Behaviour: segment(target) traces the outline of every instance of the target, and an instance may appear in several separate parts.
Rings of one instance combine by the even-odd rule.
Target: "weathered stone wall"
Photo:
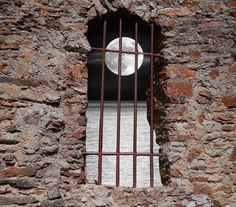
[[[116,1],[96,0],[0,0],[0,124],[0,205],[7,206],[110,206],[232,206],[236,203],[235,178],[236,143],[235,139],[236,101],[235,74],[236,70],[235,55],[235,15],[236,5],[234,0],[186,0],[152,1],[140,0],[136,1],[126,0]],[[161,28],[163,38],[163,48],[161,52],[165,61],[165,67],[158,71],[155,86],[158,92],[155,103],[156,127],[162,152],[166,153],[167,157],[161,160],[161,171],[163,182],[167,186],[151,189],[114,189],[91,185],[80,185],[85,182],[83,153],[85,141],[87,94],[87,76],[86,59],[90,48],[85,35],[88,21],[96,16],[117,10],[119,8],[126,8],[130,13],[140,15],[146,22],[155,21]]]

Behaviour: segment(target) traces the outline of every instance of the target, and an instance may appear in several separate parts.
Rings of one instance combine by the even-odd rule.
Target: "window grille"
[[[150,159],[150,187],[154,187],[154,156],[161,156],[163,153],[154,153],[154,143],[153,139],[154,133],[153,134],[154,122],[154,88],[153,84],[154,78],[154,58],[159,55],[154,53],[154,26],[151,22],[150,29],[150,52],[142,52],[138,51],[138,25],[137,21],[134,26],[135,51],[134,52],[122,50],[122,21],[125,21],[120,18],[119,21],[119,30],[118,34],[119,40],[119,50],[108,49],[106,48],[107,36],[107,20],[104,20],[103,25],[102,43],[102,47],[92,47],[92,51],[100,51],[102,54],[102,61],[101,86],[100,109],[99,132],[99,137],[98,151],[86,151],[84,154],[85,156],[90,155],[94,155],[98,156],[98,185],[102,185],[102,164],[104,156],[116,156],[116,187],[120,186],[120,156],[127,156],[125,155],[133,156],[133,187],[136,187],[137,183],[137,156],[148,156]],[[116,139],[117,139],[115,152],[107,152],[103,151],[103,145],[104,115],[104,84],[105,62],[105,56],[106,52],[118,53],[118,82],[117,105],[117,123]],[[134,98],[133,102],[134,106],[133,135],[133,152],[124,152],[120,151],[120,135],[121,129],[120,125],[121,119],[121,79],[122,55],[123,53],[136,55],[135,56],[134,89]],[[149,122],[150,124],[150,152],[137,152],[137,111],[138,93],[137,89],[138,81],[137,75],[138,65],[138,55],[141,54],[150,58],[150,95],[150,104],[149,102],[150,112]]]

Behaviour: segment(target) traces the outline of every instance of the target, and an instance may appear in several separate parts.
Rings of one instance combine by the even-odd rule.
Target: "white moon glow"
[[[133,54],[122,53],[121,68],[121,75],[123,76],[127,76],[133,74],[135,71],[135,55]],[[119,54],[116,52],[106,52],[105,55],[105,62],[108,68],[114,73],[118,75],[118,58]],[[122,51],[133,52],[135,52],[135,40],[131,38],[127,37],[122,37]],[[106,49],[111,50],[119,50],[119,38],[116,38],[110,42],[106,48]],[[140,68],[142,64],[144,59],[143,54],[139,54],[138,57],[138,69]],[[143,51],[140,45],[138,43],[138,52],[143,52]]]

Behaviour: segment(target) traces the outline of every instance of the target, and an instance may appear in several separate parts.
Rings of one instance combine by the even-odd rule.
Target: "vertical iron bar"
[[[135,73],[134,90],[134,120],[133,137],[133,154],[134,152],[133,159],[133,186],[135,189],[137,181],[137,79],[138,61],[138,25],[139,24],[135,23]]]
[[[107,23],[105,19],[103,26],[103,40],[102,61],[102,69],[101,86],[101,92],[100,109],[100,114],[99,131],[99,151],[98,168],[98,185],[101,185],[102,183],[102,159],[103,141],[103,126],[104,108],[104,83],[105,65],[105,58],[106,40],[106,31]]]
[[[122,57],[122,21],[120,18],[119,23],[119,46],[118,63],[118,93],[117,110],[117,141],[116,158],[116,186],[118,187],[120,184],[120,124],[121,106],[121,74],[122,68],[121,70],[122,63],[121,65]]]
[[[150,64],[150,108],[151,106],[150,113],[150,186],[153,187],[154,185],[154,174],[153,157],[153,119],[154,105],[153,101],[154,97],[153,84],[153,74],[154,54],[154,27],[152,22],[151,27],[151,54],[150,59],[151,57]]]

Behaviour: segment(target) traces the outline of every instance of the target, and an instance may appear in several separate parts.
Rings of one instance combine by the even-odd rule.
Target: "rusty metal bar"
[[[84,152],[83,155],[87,156],[91,155],[91,156],[95,155],[99,155],[99,152],[93,151],[86,151],[88,152]],[[152,155],[148,152],[136,152],[136,156],[150,156]],[[107,156],[115,156],[118,154],[115,152],[102,152],[102,155]],[[120,152],[119,154],[123,156],[130,156],[134,155],[134,152]],[[153,156],[160,156],[158,157],[164,156],[168,156],[164,153],[153,153]]]
[[[154,185],[154,168],[153,161],[154,163],[153,156],[154,152],[153,151],[153,115],[154,109],[153,111],[154,106],[153,99],[154,99],[153,82],[153,74],[154,70],[153,66],[154,62],[154,27],[152,22],[151,27],[151,35],[150,39],[151,47],[150,65],[150,187],[153,187]]]
[[[101,185],[102,183],[102,159],[103,141],[103,126],[104,108],[104,83],[105,65],[105,60],[106,36],[106,31],[107,23],[105,19],[103,26],[103,43],[102,60],[102,69],[101,86],[101,92],[100,109],[100,114],[99,131],[99,151],[98,168],[98,185]]]
[[[92,50],[98,51],[102,51],[102,64],[101,87],[100,112],[99,129],[99,141],[98,152],[90,151],[83,153],[84,156],[90,155],[94,155],[98,156],[98,185],[102,185],[102,162],[103,156],[116,156],[116,186],[119,187],[120,185],[120,156],[122,155],[133,156],[133,187],[136,187],[137,183],[137,156],[146,156],[150,157],[150,187],[154,187],[154,156],[166,156],[166,153],[154,153],[154,88],[153,84],[154,80],[154,57],[161,57],[163,56],[154,53],[154,26],[155,25],[151,24],[150,40],[150,52],[138,52],[138,25],[139,24],[135,23],[135,51],[122,51],[122,19],[119,20],[119,50],[114,50],[106,49],[106,37],[107,23],[105,19],[103,26],[103,39],[102,48],[97,48],[93,47]],[[113,52],[118,53],[118,81],[117,114],[117,135],[116,152],[103,152],[103,135],[104,121],[103,123],[104,115],[104,97],[105,63],[105,52]],[[133,152],[120,152],[120,135],[121,125],[120,127],[121,119],[121,89],[122,67],[122,53],[131,54],[135,54],[134,83],[134,117],[133,121],[134,125],[133,130]],[[138,102],[137,98],[138,76],[138,55],[140,54],[145,55],[150,57],[150,152],[137,152],[137,120]]]
[[[119,23],[119,47],[118,64],[118,92],[117,109],[117,139],[116,154],[117,152],[116,159],[116,186],[118,187],[120,184],[120,124],[121,106],[121,83],[122,63],[121,65],[122,57],[122,21],[120,18]]]
[[[133,187],[136,187],[137,179],[137,155],[136,157],[137,149],[137,79],[138,61],[138,25],[139,24],[135,23],[135,70],[134,91],[134,120],[133,137],[133,154],[134,152],[133,159]]]
[[[146,56],[150,56],[152,55],[151,53],[143,52],[138,52],[138,54],[141,54]],[[106,52],[110,52],[119,53],[119,50],[117,50],[105,49]],[[135,54],[135,52],[129,51],[121,51],[122,55],[123,53],[126,54]],[[103,51],[103,49],[101,48],[92,47],[91,49],[97,51]],[[163,57],[163,56],[159,54],[155,54],[154,52],[153,56],[156,57]]]

